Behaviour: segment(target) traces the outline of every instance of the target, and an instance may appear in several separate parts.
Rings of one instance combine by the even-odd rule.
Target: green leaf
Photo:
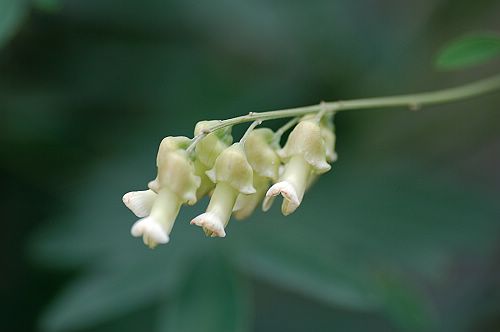
[[[164,310],[160,311],[158,331],[165,331],[188,332],[195,331],[218,332],[232,332],[247,331],[249,319],[249,297],[246,291],[247,287],[240,276],[235,273],[221,258],[211,257],[203,257],[185,281],[182,287],[178,292],[176,297],[165,306]]]
[[[42,317],[41,328],[45,331],[62,331],[75,330],[92,327],[112,320],[131,312],[161,301],[171,293],[182,276],[186,262],[174,260],[162,260],[162,264],[155,265],[158,261],[158,255],[154,255],[141,261],[128,257],[136,263],[123,268],[109,267],[97,269],[70,283],[49,307]]]
[[[130,234],[130,227],[137,218],[125,208],[120,198],[126,190],[126,178],[133,182],[135,162],[124,162],[121,158],[107,162],[83,180],[84,185],[79,186],[77,191],[68,191],[69,204],[74,202],[76,206],[70,209],[73,213],[54,222],[34,235],[30,242],[30,253],[38,262],[61,268],[82,268],[86,271],[81,277],[68,285],[49,307],[42,317],[41,326],[47,331],[63,331],[94,327],[99,324],[110,321],[136,310],[165,300],[192,263],[192,257],[202,250],[208,241],[198,241],[196,246],[191,245],[190,236],[198,238],[199,233],[194,232],[188,223],[177,222],[171,243],[156,250],[151,250],[144,246],[141,240],[133,238]],[[145,155],[136,154],[136,158],[140,163]],[[181,213],[178,219],[188,219]],[[123,164],[120,169],[115,164]]]
[[[436,322],[431,313],[429,301],[425,298],[423,291],[406,280],[403,276],[399,276],[398,273],[392,273],[382,272],[377,275],[375,280],[379,295],[382,299],[383,311],[387,317],[403,330],[408,331],[434,331]]]
[[[10,39],[18,29],[22,21],[26,15],[28,8],[28,2],[25,0],[0,0],[0,47],[10,40]]]
[[[461,69],[484,63],[500,55],[500,35],[491,33],[482,33],[480,34],[468,35],[451,42],[442,49],[438,54],[435,61],[435,64],[438,69],[447,70],[452,70]]]
[[[54,13],[60,11],[62,7],[62,3],[61,0],[34,0],[34,5],[39,9],[50,13]]]
[[[314,220],[305,220],[299,221],[287,220],[291,225],[279,229],[276,224],[270,225],[254,224],[252,229],[235,231],[231,236],[236,237],[231,243],[235,258],[235,263],[244,271],[249,274],[272,283],[280,287],[284,287],[322,301],[338,306],[360,310],[372,310],[378,306],[377,300],[363,282],[364,272],[356,262],[348,263],[336,254],[336,245],[327,234],[310,229],[303,223],[310,223]],[[266,223],[273,223],[269,219]],[[273,236],[263,234],[267,232]]]
[[[132,153],[123,159],[115,160],[83,180],[77,192],[68,192],[68,198],[75,201],[74,215],[48,232],[39,232],[31,250],[39,259],[60,266],[87,267],[87,274],[67,288],[46,313],[43,320],[46,330],[55,331],[79,328],[117,319],[130,312],[162,302],[170,312],[159,327],[190,330],[188,312],[200,312],[199,317],[209,327],[244,326],[245,298],[236,281],[220,281],[238,279],[223,263],[211,260],[197,267],[179,293],[171,293],[195,261],[208,259],[204,253],[223,247],[225,255],[244,273],[271,283],[274,287],[285,288],[339,308],[383,313],[399,326],[420,330],[422,322],[433,322],[427,309],[429,298],[418,295],[416,284],[437,282],[457,252],[484,253],[496,243],[499,226],[497,222],[500,211],[487,195],[480,195],[472,188],[458,187],[433,174],[424,174],[413,166],[398,166],[394,159],[380,165],[356,163],[347,159],[308,192],[300,209],[289,217],[279,215],[277,205],[270,214],[257,213],[251,221],[230,223],[226,240],[205,238],[200,231],[185,222],[206,206],[205,201],[192,208],[183,209],[172,234],[172,242],[153,251],[144,247],[140,240],[130,237],[129,228],[135,219],[122,205],[119,198],[128,189],[137,187],[142,177],[133,172],[145,162],[140,155]],[[236,313],[230,315],[238,321],[221,322],[218,308],[208,314],[203,311],[207,307],[197,302],[200,297],[227,312],[226,303],[230,303],[232,309],[242,306]],[[178,273],[174,281],[167,281],[171,272]]]
[[[420,283],[437,284],[457,252],[486,253],[493,249],[499,227],[497,222],[500,212],[489,196],[480,194],[472,188],[464,189],[434,174],[426,174],[407,166],[400,168],[395,161],[382,165],[349,165],[349,159],[336,168],[335,176],[316,184],[307,194],[299,210],[285,219],[277,214],[257,215],[252,222],[232,223],[227,231],[235,261],[242,270],[258,278],[335,306],[360,310],[376,310],[387,315],[397,325],[417,330],[440,324],[429,312],[430,298],[418,293]]]

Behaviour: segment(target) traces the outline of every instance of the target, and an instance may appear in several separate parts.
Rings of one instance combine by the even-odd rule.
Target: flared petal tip
[[[190,223],[196,225],[205,229],[211,232],[211,237],[225,237],[226,235],[222,221],[219,218],[216,214],[207,212],[200,215],[193,219]]]
[[[282,213],[286,216],[294,212],[301,203],[296,190],[292,184],[286,181],[282,181],[275,184],[267,191],[265,201],[264,199],[263,208],[264,210],[269,209],[272,203],[272,198],[280,194],[283,196],[284,200],[282,206]]]
[[[273,203],[275,199],[275,196],[265,196],[262,203],[262,211],[267,212],[271,208]]]
[[[266,197],[271,197],[276,196],[280,194],[287,200],[291,203],[295,205],[300,205],[300,201],[295,188],[294,188],[292,184],[286,181],[282,181],[275,184],[269,188],[266,194]]]
[[[142,218],[147,217],[150,213],[153,204],[156,197],[156,194],[151,190],[147,190],[143,191],[137,191],[129,192],[124,195],[122,199],[123,202],[137,217]]]
[[[169,236],[160,224],[150,217],[148,217],[138,221],[132,226],[131,231],[132,236],[137,237],[143,237],[143,243],[152,248],[156,247],[159,244],[165,244],[169,242]]]

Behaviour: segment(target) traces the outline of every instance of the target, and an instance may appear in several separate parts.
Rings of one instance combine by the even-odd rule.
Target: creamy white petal
[[[216,236],[221,237],[225,237],[226,235],[224,228],[224,221],[222,221],[216,213],[206,212],[193,219],[190,223],[201,227],[212,232],[211,236],[214,237]]]
[[[136,216],[140,218],[147,217],[150,213],[155,200],[157,195],[154,191],[150,190],[145,190],[143,191],[135,191],[127,193],[122,198],[123,202]]]
[[[262,210],[265,212],[267,212],[271,207],[276,197],[277,196],[265,196],[262,205]]]
[[[289,201],[293,204],[297,206],[300,205],[300,201],[296,190],[292,184],[287,181],[282,181],[277,183],[270,187],[266,194],[266,197],[271,197],[276,196],[281,194],[285,199]]]
[[[166,231],[158,221],[151,217],[147,217],[139,220],[132,226],[131,230],[131,234],[135,237],[143,237],[143,242],[151,248],[153,248],[158,244],[165,244],[169,242],[169,237]]]

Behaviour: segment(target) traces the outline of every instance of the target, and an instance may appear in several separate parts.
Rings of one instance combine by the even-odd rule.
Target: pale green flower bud
[[[207,234],[214,236],[225,237],[226,234],[224,229],[227,225],[231,216],[237,198],[240,193],[247,194],[252,194],[256,192],[253,186],[253,171],[246,158],[243,148],[240,143],[236,143],[223,151],[216,160],[213,169],[207,172],[212,181],[216,182],[216,186],[209,203],[206,212],[193,219],[190,223],[204,228]]]
[[[253,176],[253,185],[256,189],[256,193],[249,195],[239,194],[233,211],[235,218],[241,220],[251,215],[260,202],[265,196],[265,194],[270,185],[271,180],[277,180],[279,176],[279,171],[281,162],[276,150],[280,147],[274,141],[275,136],[273,131],[267,128],[259,128],[250,132],[245,142],[245,150],[247,158],[254,171]]]
[[[196,194],[197,198],[199,199],[214,189],[215,185],[206,174],[206,171],[213,168],[215,161],[222,151],[228,147],[232,142],[231,129],[229,126],[209,134],[197,143],[195,150],[196,155],[194,163],[195,165],[195,174],[200,177],[201,183]],[[214,120],[212,121],[201,121],[196,124],[194,132],[194,136],[201,134],[206,129],[216,125],[220,121]]]
[[[209,169],[198,159],[194,159],[195,174],[200,177],[201,181],[199,188],[197,189],[196,196],[198,200],[200,199],[211,192],[215,187],[215,183],[208,177],[206,173]]]
[[[279,174],[279,169],[281,162],[279,157],[276,151],[280,146],[273,146],[274,134],[273,130],[266,128],[258,128],[250,132],[245,142],[245,151],[248,161],[255,172],[259,174],[260,176],[269,178],[277,181]]]
[[[236,219],[241,220],[246,218],[251,215],[256,208],[265,196],[268,189],[271,181],[268,177],[264,177],[260,175],[256,172],[254,172],[253,177],[253,185],[257,191],[253,194],[247,195],[243,194],[239,194],[233,209],[233,214]]]
[[[336,152],[335,149],[335,143],[336,139],[335,132],[334,134],[331,130],[324,128],[322,128],[321,132],[325,143],[325,150],[326,160],[331,163],[336,161],[338,157]]]
[[[227,127],[209,134],[197,143],[195,150],[197,159],[198,159],[209,169],[213,167],[216,160],[220,153],[232,143],[231,128]],[[199,135],[204,130],[217,124],[220,121],[214,120],[210,121],[201,121],[196,124],[194,134]]]

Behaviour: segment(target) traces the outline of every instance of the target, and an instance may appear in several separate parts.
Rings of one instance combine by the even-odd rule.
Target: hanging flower
[[[174,223],[182,204],[186,203],[192,205],[197,201],[196,192],[201,180],[195,174],[194,166],[185,149],[189,144],[191,140],[185,137],[167,137],[161,141],[157,157],[157,163],[158,173],[156,179],[149,183],[150,190],[141,192],[133,192],[125,194],[123,199],[126,205],[138,216],[144,218],[137,221],[132,227],[131,232],[133,236],[138,237],[142,236],[145,244],[152,248],[158,244],[167,243]]]
[[[205,232],[213,237],[225,237],[225,230],[230,218],[237,198],[240,193],[248,195],[257,192],[253,186],[253,171],[245,156],[244,149],[241,143],[235,143],[226,149],[218,156],[212,169],[206,172],[208,176],[216,185],[208,206],[206,212],[193,219],[190,223],[204,228]]]
[[[280,178],[280,181],[273,185],[266,193],[267,201],[280,194],[283,196],[282,212],[285,216],[293,213],[302,202],[303,196],[308,183],[312,175],[326,173],[331,167],[327,162],[325,141],[322,134],[320,125],[317,120],[313,118],[300,121],[290,134],[286,144],[279,152],[280,156],[285,163],[284,171]]]

